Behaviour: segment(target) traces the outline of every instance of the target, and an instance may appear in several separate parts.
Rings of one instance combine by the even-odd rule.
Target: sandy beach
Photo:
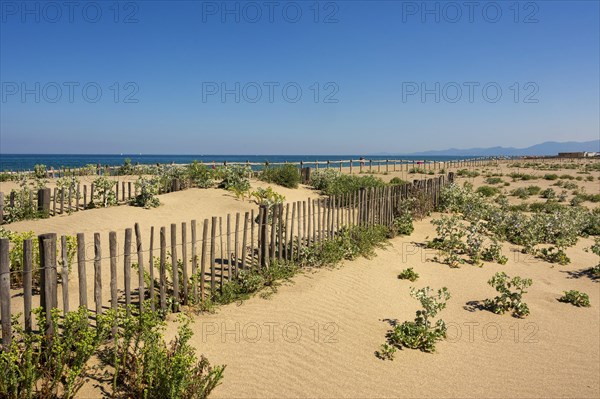
[[[227,364],[224,381],[212,394],[218,398],[286,397],[290,398],[381,397],[597,397],[600,393],[600,286],[581,271],[597,264],[597,255],[584,251],[594,240],[581,238],[576,246],[566,249],[572,263],[566,266],[554,265],[521,253],[517,246],[503,243],[503,254],[509,258],[507,265],[486,262],[482,267],[467,265],[455,269],[433,261],[436,252],[420,247],[436,233],[431,221],[439,213],[415,222],[415,232],[410,236],[394,238],[371,259],[356,259],[331,269],[306,270],[281,286],[267,299],[256,296],[244,302],[220,306],[214,313],[192,314],[194,335],[191,345],[216,365]],[[41,220],[17,222],[3,227],[14,231],[55,232],[61,234],[85,233],[89,240],[96,231],[106,240],[109,231],[117,231],[120,243],[125,229],[139,222],[146,243],[150,226],[160,227],[185,221],[197,220],[256,209],[256,204],[248,200],[243,201],[222,189],[190,189],[159,196],[162,206],[149,210],[126,206],[97,209]],[[375,355],[392,323],[412,319],[419,303],[409,295],[410,287],[447,287],[452,296],[442,316],[448,325],[448,338],[439,343],[434,354],[407,349],[399,351],[392,362],[380,360]],[[477,306],[496,293],[486,282],[497,271],[533,279],[534,283],[526,296],[532,314],[524,319],[494,314]],[[500,188],[508,191],[533,184],[547,189],[555,182],[541,178],[545,173],[576,174],[574,170],[544,171],[520,168],[518,172],[539,175],[538,180],[513,182],[506,174],[517,170],[504,163],[497,167],[477,168],[500,174],[511,185]],[[253,180],[253,188],[271,186],[289,202],[319,197],[319,193],[307,186],[289,189]],[[578,308],[557,301],[563,291],[571,289],[589,293],[591,308]],[[87,383],[77,395],[83,399],[102,396],[94,380]],[[414,283],[397,279],[398,272],[410,266],[422,277]],[[376,175],[387,181],[396,176],[409,180],[430,176],[403,172]],[[598,193],[598,172],[592,172],[595,181],[575,181],[589,193]],[[457,179],[458,185],[470,180],[476,187],[484,184],[484,176]],[[175,315],[170,315],[166,337],[171,338],[176,332]],[[88,266],[88,297],[93,298],[91,260]],[[76,273],[70,273],[69,291],[77,293]],[[20,310],[19,290],[14,290],[15,310]],[[103,270],[103,281],[110,280],[107,265]],[[77,295],[71,295],[71,308],[77,307]],[[520,203],[516,197],[509,196],[511,203]],[[543,201],[533,197],[527,201]],[[118,261],[122,263],[121,248]]]

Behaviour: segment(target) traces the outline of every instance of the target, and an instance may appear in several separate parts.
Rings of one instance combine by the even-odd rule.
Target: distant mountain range
[[[453,148],[445,150],[417,152],[408,155],[431,156],[514,156],[537,155],[556,155],[560,152],[600,152],[600,140],[593,140],[585,142],[546,142],[534,145],[526,148],[500,147],[460,149]]]

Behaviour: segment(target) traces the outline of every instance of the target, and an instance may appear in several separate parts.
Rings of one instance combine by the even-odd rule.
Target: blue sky
[[[523,147],[545,141],[592,140],[600,135],[600,10],[598,1],[485,2],[327,1],[208,2],[196,1],[116,1],[28,2],[2,0],[0,27],[0,153],[310,154],[339,154],[386,152],[405,153],[432,149],[507,146]]]

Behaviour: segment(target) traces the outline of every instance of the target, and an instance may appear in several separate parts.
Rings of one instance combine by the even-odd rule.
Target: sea
[[[307,162],[322,161],[358,160],[362,157],[367,160],[384,160],[389,159],[404,160],[408,163],[414,161],[444,161],[474,158],[461,156],[432,156],[390,155],[265,155],[161,155],[155,154],[151,155],[133,154],[0,154],[0,171],[17,171],[32,170],[36,164],[42,164],[49,168],[72,168],[81,167],[89,164],[109,166],[121,165],[129,158],[133,164],[188,164],[195,160],[207,163],[239,162],[262,163],[292,162],[297,163],[301,161]],[[344,167],[350,164],[343,164]]]

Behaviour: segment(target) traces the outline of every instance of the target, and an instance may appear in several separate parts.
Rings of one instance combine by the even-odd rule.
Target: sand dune
[[[591,239],[582,239],[566,252],[573,262],[567,266],[555,266],[523,255],[505,242],[503,253],[510,259],[506,266],[488,262],[481,268],[468,265],[456,269],[431,261],[433,254],[415,246],[435,234],[429,218],[415,223],[415,232],[409,237],[395,237],[386,249],[377,250],[377,257],[346,262],[339,268],[304,272],[282,286],[268,299],[255,297],[243,303],[223,306],[213,314],[195,315],[193,346],[213,363],[227,365],[223,382],[213,393],[215,398],[302,397],[594,397],[600,397],[600,284],[576,273],[597,263],[597,256],[582,250],[591,244]],[[96,231],[106,240],[109,231],[117,231],[121,248],[124,230],[139,221],[146,243],[149,228],[246,211],[257,208],[254,203],[241,201],[221,189],[192,189],[160,196],[163,206],[150,210],[124,206],[86,211],[44,220],[19,222],[5,226],[15,231],[55,232],[62,234],[86,233],[89,241]],[[393,361],[381,361],[373,354],[384,341],[392,320],[412,320],[419,303],[408,295],[411,287],[447,287],[452,296],[441,316],[449,326],[448,339],[437,344],[437,353],[428,354],[413,350],[400,350]],[[473,303],[496,295],[486,281],[497,271],[532,278],[534,283],[524,298],[532,312],[526,319],[516,319],[507,314],[501,316],[477,309]],[[589,293],[592,308],[578,308],[556,301],[569,288]],[[291,201],[317,197],[317,192],[305,187],[295,190],[275,187]],[[421,276],[415,283],[397,279],[398,272],[412,266]],[[79,397],[100,397],[100,392],[91,380],[79,393]],[[507,190],[532,184],[548,188],[553,181],[512,182]],[[395,176],[411,180],[427,176],[396,172],[381,177],[387,180]],[[576,182],[590,193],[598,193],[597,174],[594,182]],[[76,274],[71,273],[70,282],[72,309],[76,304]],[[88,298],[92,298],[92,266],[88,263]],[[167,337],[172,337],[176,330],[176,323],[168,323]],[[105,264],[102,278],[108,283],[108,268]],[[265,183],[253,181],[253,187],[268,187]],[[483,177],[471,179],[477,185],[483,184]],[[541,176],[547,172],[521,169]],[[504,164],[500,172],[511,172]]]

